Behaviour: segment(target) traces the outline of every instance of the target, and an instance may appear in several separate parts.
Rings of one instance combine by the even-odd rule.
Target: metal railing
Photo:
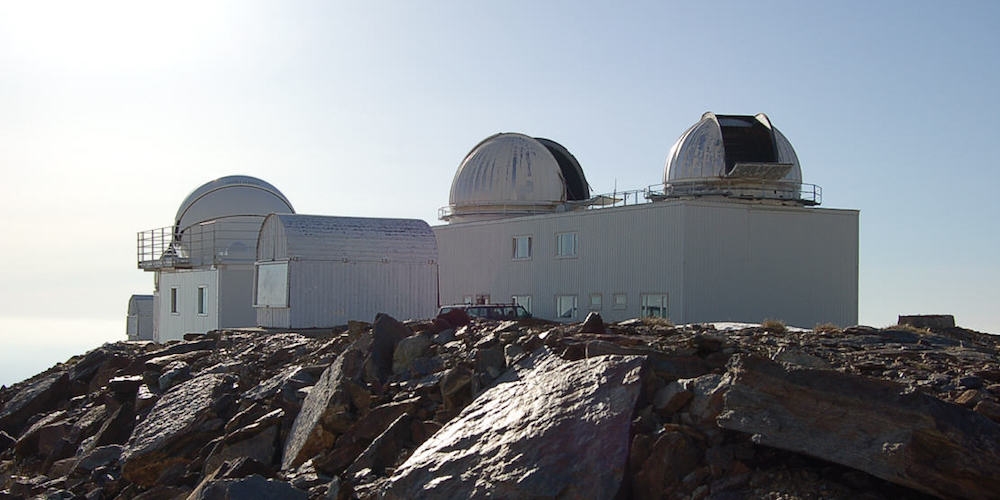
[[[744,182],[732,182],[720,181],[711,183],[696,182],[688,183],[658,184],[649,186],[645,191],[648,198],[653,201],[658,201],[675,197],[682,197],[719,196],[742,199],[757,200],[772,200],[794,202],[809,206],[821,205],[822,201],[822,188],[817,185],[805,183],[786,183],[764,182],[757,184]]]
[[[256,245],[262,217],[255,217],[251,221],[241,216],[241,220],[218,220],[195,225],[176,233],[174,226],[158,228],[137,233],[137,252],[138,268],[146,270],[169,268],[192,268],[224,263],[253,262],[256,257]]]
[[[564,206],[572,208],[602,209],[637,205],[679,197],[721,196],[732,198],[754,200],[777,200],[810,206],[819,205],[822,201],[822,188],[816,184],[798,183],[767,182],[755,183],[743,181],[737,182],[721,180],[712,183],[699,182],[652,185],[644,189],[629,190],[595,195],[586,200],[565,202]],[[529,207],[522,205],[501,205],[491,204],[478,207],[474,213],[457,214],[454,206],[439,207],[438,218],[446,221],[457,215],[484,216],[504,216],[529,215],[559,212],[558,205],[553,204],[546,210],[540,210],[537,205]],[[464,210],[469,207],[462,207],[458,210]]]

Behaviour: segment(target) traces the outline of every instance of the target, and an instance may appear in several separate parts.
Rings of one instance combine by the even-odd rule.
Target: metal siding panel
[[[257,325],[256,314],[253,307],[253,288],[254,270],[251,265],[229,265],[231,266],[220,267],[218,283],[215,288],[217,291],[214,295],[218,303],[218,317],[217,328],[226,328],[247,327]]]
[[[372,321],[376,313],[383,312],[402,320],[410,318],[426,318],[434,315],[437,304],[437,288],[436,265],[428,263],[423,264],[367,262],[319,262],[293,261],[290,265],[290,287],[292,291],[289,306],[290,328],[328,327],[345,324],[349,320]]]
[[[493,302],[509,301],[511,294],[532,295],[532,309],[535,316],[552,319],[555,315],[555,296],[562,294],[578,295],[578,320],[587,314],[590,293],[602,293],[604,304],[600,312],[610,322],[638,316],[640,293],[668,293],[673,307],[679,295],[681,282],[680,249],[681,234],[674,229],[679,218],[676,205],[658,204],[605,210],[592,210],[551,215],[434,227],[439,242],[441,293],[442,304],[460,302],[463,296],[489,292]],[[569,231],[578,232],[578,254],[576,258],[556,258],[555,253],[555,234]],[[532,259],[516,261],[512,259],[512,238],[516,235],[533,235]],[[610,302],[614,293],[628,293],[628,307],[623,310],[614,309]]]
[[[493,302],[508,301],[511,295],[531,294],[534,315],[551,319],[555,314],[556,294],[577,294],[580,320],[586,314],[590,293],[602,293],[603,305],[601,312],[607,321],[638,317],[642,293],[668,293],[670,319],[677,323],[726,320],[761,321],[766,313],[799,323],[809,318],[857,318],[857,211],[757,205],[730,202],[676,201],[621,208],[585,211],[434,227],[439,245],[441,302],[458,303],[465,296],[488,292]],[[555,259],[555,232],[578,230],[578,258]],[[532,259],[521,261],[512,260],[512,236],[533,235]],[[628,293],[628,309],[615,310],[611,301],[614,293]],[[815,286],[797,285],[797,274],[818,272]]]

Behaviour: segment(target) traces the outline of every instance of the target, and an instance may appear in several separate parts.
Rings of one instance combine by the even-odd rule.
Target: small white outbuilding
[[[400,319],[433,317],[438,304],[437,245],[435,236],[428,224],[421,220],[322,216],[289,214],[271,214],[264,220],[258,240],[254,277],[254,302],[258,326],[272,328],[320,328],[346,324],[348,320],[370,321],[379,311]]]
[[[154,304],[153,295],[141,295],[137,294],[131,296],[128,303],[127,318],[127,336],[128,340],[153,340],[153,316]]]

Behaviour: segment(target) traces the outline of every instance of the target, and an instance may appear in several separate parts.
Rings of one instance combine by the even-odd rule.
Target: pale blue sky
[[[595,192],[659,184],[669,146],[706,111],[730,114],[766,113],[797,149],[805,181],[823,186],[825,207],[861,209],[860,322],[877,326],[892,324],[900,313],[952,313],[960,325],[1000,334],[997,217],[1000,213],[994,134],[1000,110],[1000,2],[634,2],[203,2],[181,3],[32,1],[0,3],[0,169],[3,175],[0,251],[0,383],[10,383],[105,341],[123,339],[126,302],[131,293],[152,293],[152,276],[135,268],[135,232],[170,224],[179,203],[195,186],[227,174],[259,176],[281,189],[301,214],[417,217],[436,224],[437,208],[446,204],[453,172],[471,147],[496,131],[515,131],[557,140],[578,157]]]

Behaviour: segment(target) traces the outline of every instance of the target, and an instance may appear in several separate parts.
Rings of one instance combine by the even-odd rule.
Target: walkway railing
[[[137,252],[138,268],[146,270],[169,268],[192,268],[224,263],[253,262],[256,256],[256,245],[262,217],[254,217],[255,220],[220,220],[194,225],[176,234],[173,226],[158,228],[137,233]]]

